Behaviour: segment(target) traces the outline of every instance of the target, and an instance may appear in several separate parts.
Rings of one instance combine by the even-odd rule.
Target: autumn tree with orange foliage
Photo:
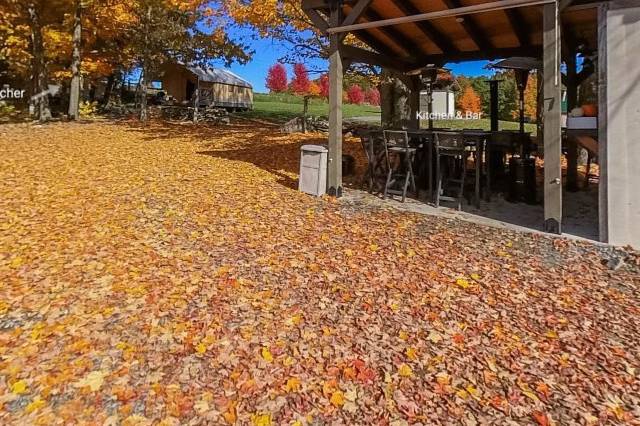
[[[528,83],[524,93],[525,111],[525,116],[529,117],[532,122],[537,122],[537,101],[538,88],[537,75],[532,73],[529,77]]]
[[[0,10],[0,60],[8,65],[11,76],[18,81],[31,82],[30,94],[37,94],[46,90],[51,81],[66,86],[73,77],[69,112],[76,117],[79,94],[79,80],[81,76],[88,81],[137,68],[142,69],[141,84],[142,88],[157,75],[159,64],[169,60],[203,64],[210,59],[222,59],[227,63],[235,61],[243,62],[249,59],[246,46],[231,39],[226,32],[226,23],[221,17],[219,7],[211,7],[211,1],[205,0],[5,0]],[[47,120],[51,116],[47,96],[42,96],[36,103],[36,119]],[[144,96],[141,118],[145,118]]]
[[[472,113],[479,113],[482,111],[481,100],[475,91],[472,86],[468,86],[464,91],[458,102],[458,108],[465,113],[469,112]]]

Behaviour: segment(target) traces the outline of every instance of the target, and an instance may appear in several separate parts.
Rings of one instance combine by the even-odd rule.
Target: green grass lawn
[[[490,119],[484,118],[483,119],[469,120],[464,119],[458,120],[434,120],[434,127],[438,127],[456,129],[477,129],[490,130]],[[514,121],[501,121],[499,123],[499,130],[519,130],[519,123]],[[527,123],[525,125],[525,131],[530,132],[534,136],[536,133],[537,129],[535,124]],[[426,121],[422,123],[422,127],[426,128],[428,125]]]
[[[282,123],[301,115],[303,110],[303,97],[287,94],[265,94],[255,93],[254,98],[254,110],[236,114],[243,117],[260,119],[278,123]],[[343,104],[343,117],[347,119],[355,117],[371,117],[371,121],[380,120],[380,108],[376,106]],[[474,128],[490,130],[490,119],[480,119],[476,120],[434,120],[434,127],[446,127],[454,129]],[[311,99],[309,105],[309,116],[328,117],[328,103],[321,99]],[[519,130],[519,123],[510,121],[500,121],[500,130]],[[525,130],[533,134],[537,131],[535,124],[525,124]],[[427,123],[423,122],[422,126],[427,128]]]
[[[262,119],[279,123],[285,122],[289,120],[302,115],[303,109],[303,97],[286,94],[276,94],[278,95],[256,93],[254,96],[254,110],[238,114],[245,117]],[[358,117],[363,116],[379,116],[381,108],[368,105],[359,105],[343,104],[343,114],[344,118]],[[329,108],[327,102],[321,99],[311,99],[309,105],[309,115],[327,117]]]

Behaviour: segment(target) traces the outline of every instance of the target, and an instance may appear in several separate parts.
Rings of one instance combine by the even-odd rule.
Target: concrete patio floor
[[[490,202],[482,201],[479,208],[464,201],[463,206],[463,211],[458,211],[454,208],[452,203],[442,203],[438,209],[431,203],[425,201],[425,195],[421,193],[421,200],[409,198],[404,203],[400,202],[400,197],[382,199],[379,195],[371,194],[363,190],[351,188],[346,191],[343,202],[350,203],[362,203],[383,208],[392,208],[401,211],[458,219],[478,224],[499,228],[527,232],[544,233],[542,227],[544,219],[544,208],[542,204],[530,205],[523,203],[515,203],[507,201],[502,194],[494,195]],[[563,236],[576,239],[585,239],[594,242],[598,242],[598,193],[597,184],[592,183],[587,190],[582,190],[578,192],[571,192],[563,191],[565,215],[563,225]]]

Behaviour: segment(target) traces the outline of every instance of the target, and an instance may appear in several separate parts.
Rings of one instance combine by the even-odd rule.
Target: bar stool
[[[437,176],[436,195],[435,206],[440,207],[440,201],[446,201],[457,202],[457,209],[462,211],[462,202],[464,189],[466,170],[466,162],[468,154],[466,150],[462,132],[434,132],[434,139],[436,154],[436,170]],[[457,196],[445,196],[444,191],[449,189],[451,188]],[[447,175],[445,179],[445,168]]]
[[[384,191],[384,199],[390,194],[402,195],[402,202],[405,202],[407,190],[410,184],[413,192],[417,194],[417,192],[413,170],[413,165],[416,149],[409,146],[409,139],[406,131],[400,131],[384,130],[385,151],[388,169],[387,178]],[[403,178],[404,182],[401,191],[392,188],[399,179],[401,183]],[[391,156],[398,160],[392,162]]]

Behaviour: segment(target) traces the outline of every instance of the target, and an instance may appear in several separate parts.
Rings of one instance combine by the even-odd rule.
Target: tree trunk
[[[72,73],[72,77],[70,89],[69,108],[68,113],[70,120],[75,120],[79,118],[80,89],[81,83],[81,76],[80,72],[81,64],[81,55],[82,25],[81,21],[82,13],[82,5],[81,0],[76,0],[75,11],[73,36],[72,40],[73,48],[71,68]]]
[[[384,128],[399,129],[406,127],[407,123],[411,121],[411,111],[409,103],[409,88],[399,79],[388,74],[381,85],[381,111],[382,125]]]
[[[39,13],[34,2],[30,2],[27,6],[30,20],[32,53],[33,57],[32,83],[33,87],[32,94],[32,99],[35,118],[40,121],[48,121],[51,117],[51,113],[49,105],[48,80],[42,30]]]
[[[149,81],[148,75],[149,71],[149,29],[152,13],[152,9],[151,5],[148,5],[146,13],[146,18],[144,24],[144,28],[145,34],[142,70],[141,83],[141,89],[140,120],[145,123],[148,119],[147,96],[147,88]]]
[[[102,106],[106,106],[109,102],[115,85],[116,79],[116,74],[115,72],[109,75],[107,83],[103,97],[101,101]]]
[[[393,82],[385,80],[380,84],[380,96],[381,120],[383,128],[391,128],[393,120],[394,97],[393,86]]]

